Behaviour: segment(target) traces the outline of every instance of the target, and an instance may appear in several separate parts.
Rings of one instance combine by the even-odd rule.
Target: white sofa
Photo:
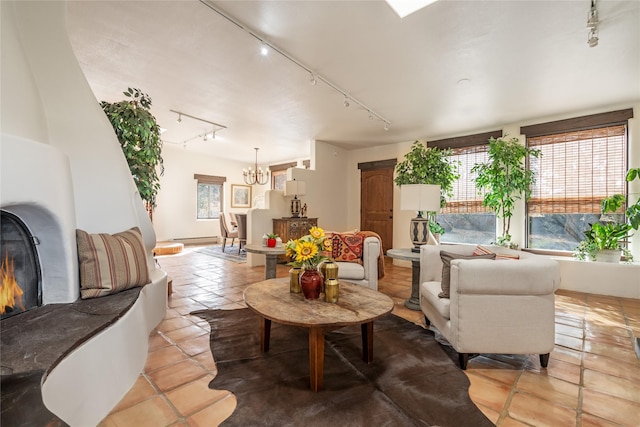
[[[421,247],[420,262],[420,306],[428,326],[432,323],[458,353],[461,368],[466,369],[469,353],[522,354],[539,354],[541,366],[546,367],[550,351],[554,349],[555,333],[555,312],[554,293],[560,285],[559,264],[552,259],[521,251],[516,251],[494,246],[486,246],[496,253],[520,255],[518,260],[457,259],[451,260],[450,283],[450,298],[440,298],[443,263],[440,256],[440,250],[463,255],[472,255],[477,245],[457,244],[453,245],[425,245]]]
[[[338,266],[338,279],[343,279],[356,284],[369,287],[374,290],[378,290],[378,260],[381,250],[380,241],[375,237],[365,237],[363,245],[363,250],[362,265],[350,262],[337,262]]]

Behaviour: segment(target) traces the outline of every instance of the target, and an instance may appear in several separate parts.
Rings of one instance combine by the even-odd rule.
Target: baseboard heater
[[[202,243],[208,243],[217,244],[221,238],[218,236],[204,236],[202,237],[179,238],[172,238],[171,241],[181,243],[187,244]]]

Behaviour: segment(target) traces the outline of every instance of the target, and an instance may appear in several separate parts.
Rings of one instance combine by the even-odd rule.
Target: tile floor
[[[556,300],[556,347],[551,355],[548,369],[541,369],[536,355],[526,356],[481,356],[470,360],[466,373],[471,382],[470,396],[480,409],[498,426],[574,426],[579,427],[640,426],[640,363],[633,347],[632,334],[640,335],[640,300],[626,299],[559,291]],[[149,352],[144,371],[130,391],[100,425],[104,427],[145,426],[215,426],[228,417],[235,407],[235,398],[230,392],[207,389],[208,384],[217,372],[209,347],[208,323],[188,314],[194,310],[210,308],[235,309],[243,307],[242,292],[246,285],[263,279],[263,267],[254,268],[197,253],[189,246],[181,254],[158,257],[159,264],[173,279],[173,291],[165,318],[149,336]],[[406,309],[403,304],[410,294],[411,269],[393,266],[391,259],[386,259],[386,276],[380,283],[379,289],[397,302],[393,313],[424,326],[422,314]],[[287,276],[288,267],[278,264],[277,277]]]

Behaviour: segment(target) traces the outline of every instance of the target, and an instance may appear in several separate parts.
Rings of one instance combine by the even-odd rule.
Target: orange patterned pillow
[[[332,240],[332,247],[331,256],[335,261],[346,262],[353,262],[362,264],[362,260],[364,236],[358,233],[354,234],[350,233],[337,233],[332,235],[331,242]]]

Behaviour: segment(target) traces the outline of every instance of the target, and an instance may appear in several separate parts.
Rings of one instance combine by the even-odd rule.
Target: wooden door
[[[385,252],[393,247],[393,193],[394,185],[393,180],[395,159],[379,162],[373,162],[359,165],[361,172],[361,215],[360,230],[374,231],[381,236],[383,249]]]

